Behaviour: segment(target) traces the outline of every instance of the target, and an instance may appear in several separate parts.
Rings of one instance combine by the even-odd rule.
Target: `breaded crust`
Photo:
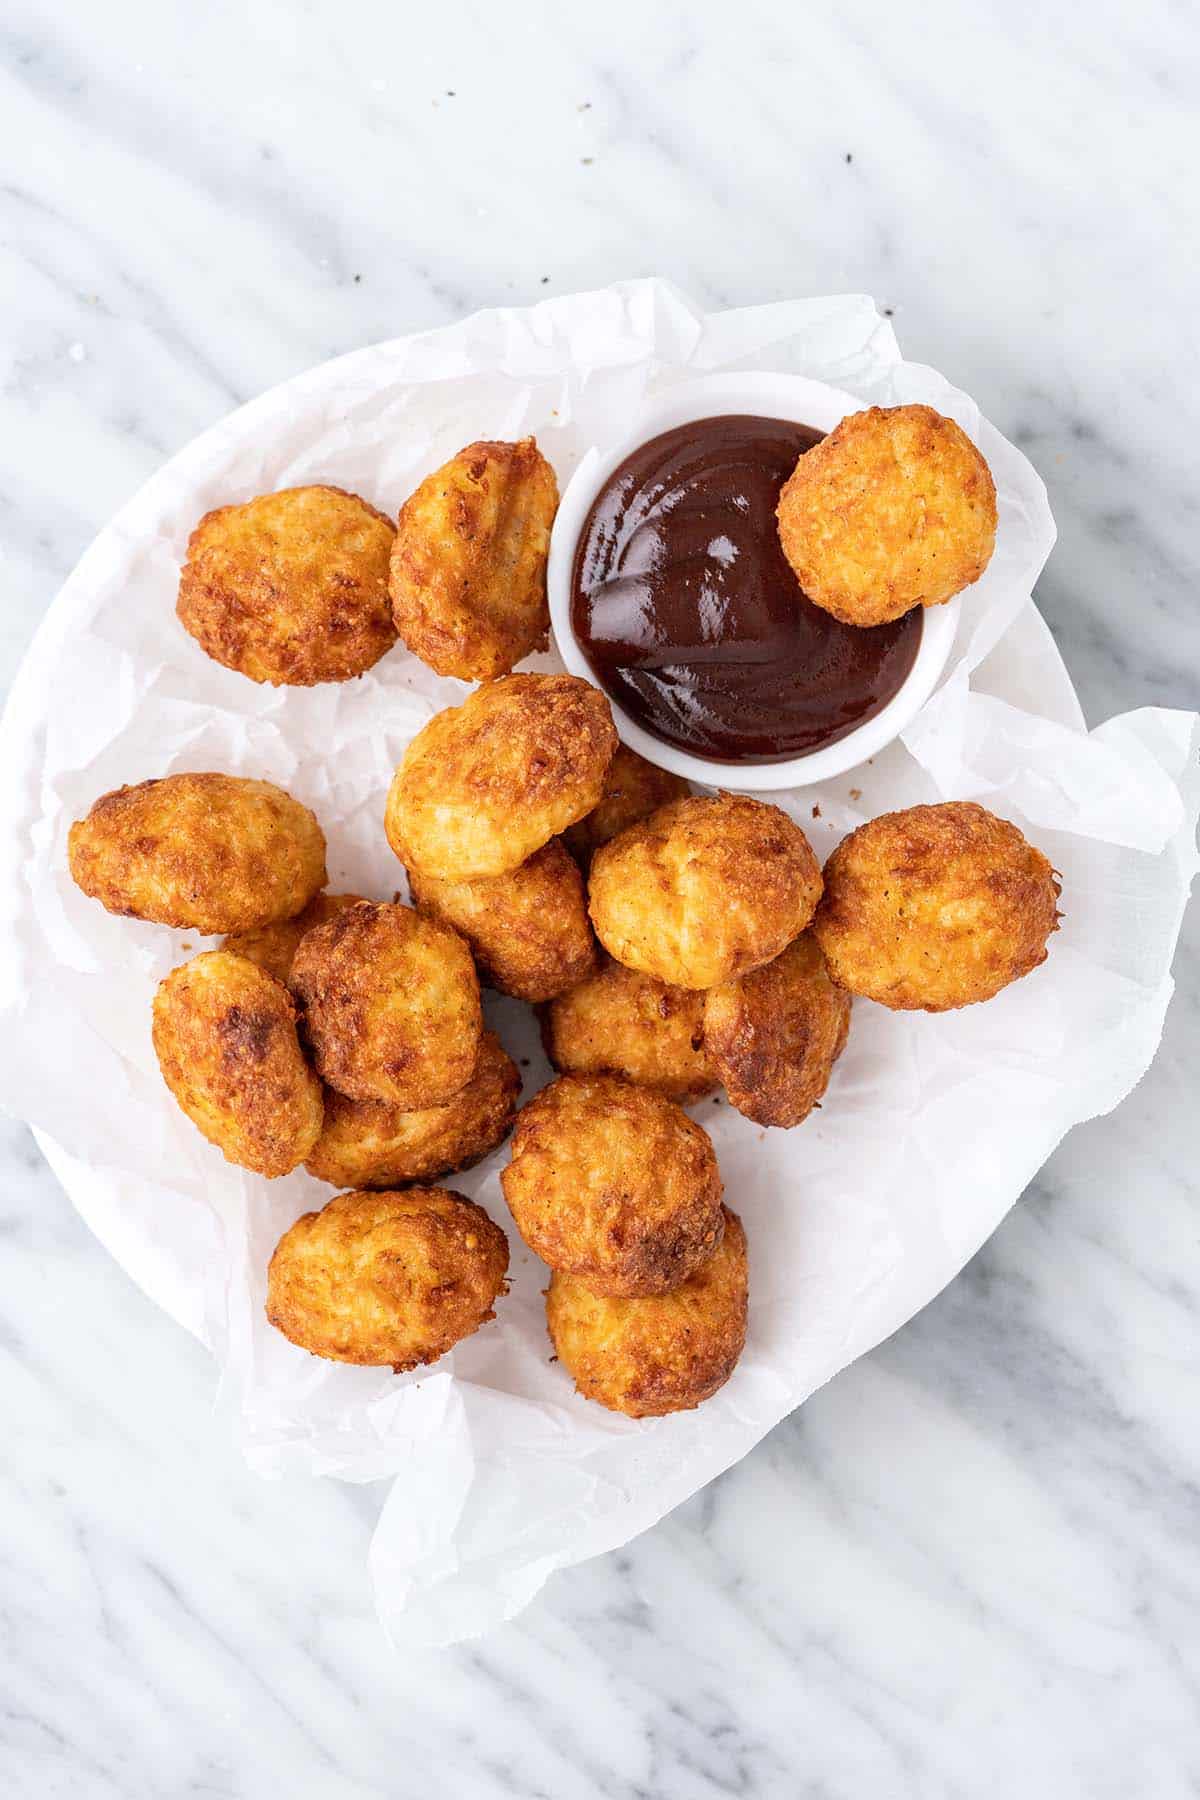
[[[1045,961],[1047,940],[1057,926],[1060,885],[1049,862],[1013,825],[971,802],[949,802],[885,814],[858,828],[840,843],[825,864],[825,893],[812,926],[835,982],[890,1008],[939,1012],[986,1000]]]
[[[637,1419],[695,1408],[729,1380],[744,1347],[747,1327],[748,1269],[745,1233],[738,1215],[723,1207],[724,1232],[718,1249],[673,1291],[654,1297],[616,1298],[597,1295],[577,1277],[555,1271],[547,1291],[546,1310],[549,1333],[559,1359],[583,1397]]]
[[[408,1111],[443,1104],[466,1085],[475,1071],[482,1029],[478,980],[469,950],[458,934],[402,905],[361,902],[307,933],[296,950],[290,984],[304,1006],[304,1029],[319,1074],[326,1083],[354,1099],[379,1100]]]
[[[287,1174],[309,1154],[321,1131],[323,1109],[320,1083],[305,1062],[296,1031],[296,1012],[287,989],[256,965],[224,950],[203,953],[172,971],[158,986],[153,1005],[153,1043],[163,1077],[180,1107],[229,1161],[271,1178]]]
[[[704,1044],[736,1110],[761,1125],[789,1128],[799,1124],[819,1102],[848,1035],[851,997],[831,982],[823,954],[811,932],[804,933],[767,965],[707,991],[704,1002]]]
[[[396,640],[387,588],[388,565],[395,530],[388,519],[362,498],[337,487],[314,485],[283,490],[209,512],[192,531],[175,609],[183,626],[212,659],[260,683],[303,686],[350,679],[365,672],[389,650]]]
[[[690,786],[684,779],[654,765],[623,744],[619,744],[605,774],[601,798],[593,809],[563,834],[566,845],[586,873],[596,850],[633,824],[648,816],[660,807],[690,794]]]
[[[559,502],[555,473],[530,436],[518,442],[479,441],[471,444],[425,479],[400,510],[390,564],[390,589],[395,627],[408,648],[439,674],[474,681],[487,681],[510,671],[517,662],[548,642],[549,615],[546,590],[546,566],[551,526]]]
[[[777,504],[781,547],[807,597],[847,624],[867,627],[895,620],[915,607],[943,604],[983,575],[993,552],[997,522],[996,489],[986,461],[957,423],[925,405],[873,408],[847,416],[829,435],[799,458]]]
[[[550,1003],[541,1014],[542,1037],[548,1059],[559,1072],[614,1072],[677,1101],[694,1099],[712,1091],[718,1081],[703,1042],[704,994],[668,985],[605,957],[599,971]]]
[[[327,1359],[361,1365],[391,1365],[397,1373],[432,1362],[494,1316],[494,1301],[505,1289],[508,1254],[507,1237],[482,1208],[455,1191],[413,1186],[402,1192],[350,1192],[335,1197],[319,1212],[305,1214],[282,1236],[269,1265],[266,1313],[272,1325],[300,1347]]]
[[[596,805],[617,740],[607,697],[589,683],[569,675],[514,674],[480,688],[461,706],[438,713],[413,739],[392,781],[384,823],[391,848],[410,866],[446,881],[467,881],[507,874]]]
[[[721,1234],[721,1180],[709,1136],[672,1102],[611,1074],[560,1076],[518,1114],[509,1164],[500,1176],[506,1199],[524,1241],[552,1267],[576,1274],[598,1293],[660,1294],[677,1285],[714,1250]]]
[[[514,1120],[521,1086],[520,1072],[492,1032],[484,1032],[475,1073],[467,1084],[444,1105],[407,1112],[381,1102],[355,1100],[326,1088],[323,1130],[305,1165],[310,1174],[337,1187],[390,1188],[447,1174],[475,1164],[504,1140]]]
[[[595,948],[580,871],[560,840],[553,839],[508,875],[470,882],[445,882],[412,869],[408,872],[412,897],[420,912],[456,928],[468,941],[484,981],[496,990],[531,1003],[545,1002],[583,979],[595,966]]]
[[[210,934],[250,930],[298,914],[326,881],[325,838],[312,812],[272,783],[215,773],[174,775],[117,789],[97,799],[87,816],[71,826],[68,841],[69,866],[75,883],[110,912]]]
[[[748,797],[722,793],[714,797],[691,796],[663,807],[598,850],[591,866],[588,904],[595,931],[608,952],[625,965],[675,986],[704,990],[773,959],[808,924],[821,892],[821,874],[804,832],[779,808]]]
[[[354,894],[330,894],[322,892],[316,895],[301,912],[290,919],[225,937],[221,948],[248,958],[287,986],[296,948],[307,931],[327,922],[341,911],[360,902],[365,897]]]

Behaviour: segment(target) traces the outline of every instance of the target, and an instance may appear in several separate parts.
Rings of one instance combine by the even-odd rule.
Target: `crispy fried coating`
[[[249,931],[232,934],[224,939],[221,948],[248,958],[285,985],[289,982],[292,962],[300,940],[309,930],[327,922],[343,910],[360,902],[365,897],[354,894],[330,894],[322,892],[316,895],[300,913],[291,918]]]
[[[810,930],[799,937],[776,958],[752,972],[709,990],[704,998],[704,1044],[736,1110],[761,1125],[789,1128],[799,1124],[820,1101],[848,1035],[851,997],[831,982],[822,952]]]
[[[508,1257],[507,1237],[482,1208],[455,1191],[412,1186],[401,1192],[351,1192],[336,1196],[321,1211],[303,1215],[281,1238],[268,1267],[267,1318],[294,1344],[326,1359],[362,1365],[391,1365],[396,1373],[431,1363],[494,1316],[494,1301],[504,1291]]]
[[[802,455],[780,494],[777,517],[782,548],[806,596],[837,618],[853,626],[868,627],[897,619],[915,607],[943,604],[983,575],[993,552],[997,524],[996,489],[986,460],[958,425],[926,405],[873,408],[846,417],[826,438]]]
[[[621,743],[608,766],[600,800],[592,810],[563,834],[566,845],[586,873],[596,850],[630,826],[669,802],[686,797],[692,792],[684,779],[654,765]]]
[[[362,498],[334,486],[314,485],[283,490],[209,512],[192,531],[175,609],[183,626],[211,658],[259,683],[306,686],[358,677],[377,662],[397,640],[386,586],[394,529],[388,519]]]
[[[114,790],[97,799],[86,817],[71,826],[68,841],[69,866],[76,885],[111,912],[208,934],[247,931],[298,914],[326,881],[325,838],[312,812],[271,783],[215,773],[173,775]]]
[[[813,853],[801,829],[778,807],[744,796],[723,793],[713,797],[694,796],[666,805],[601,848],[592,862],[589,887],[591,919],[602,944],[619,962],[674,986],[703,990],[770,961],[808,924],[821,891],[821,875]]]
[[[605,957],[599,971],[550,1003],[541,1014],[542,1039],[550,1062],[559,1072],[614,1072],[674,1100],[691,1100],[711,1092],[718,1082],[703,1041],[704,995],[660,982]]]
[[[482,1028],[478,980],[469,950],[458,934],[402,905],[361,902],[307,933],[296,950],[290,984],[305,1008],[304,1027],[319,1074],[327,1084],[354,1099],[383,1101],[408,1111],[443,1104],[466,1085],[476,1068]]]
[[[709,1136],[671,1101],[610,1074],[563,1076],[548,1086],[518,1115],[510,1161],[500,1180],[521,1237],[550,1266],[580,1276],[596,1293],[636,1295],[662,1293],[682,1282],[713,1250],[720,1240],[722,1182]]]
[[[205,952],[173,970],[159,985],[153,1003],[153,1043],[163,1077],[182,1110],[229,1161],[271,1178],[285,1175],[309,1155],[321,1132],[323,1107],[320,1083],[305,1062],[296,1031],[296,1012],[286,988],[248,959],[223,951]]]
[[[739,1216],[723,1207],[724,1232],[718,1249],[670,1293],[640,1298],[603,1297],[574,1275],[554,1272],[546,1296],[547,1327],[557,1355],[583,1397],[637,1419],[692,1409],[711,1396],[729,1379],[744,1347],[747,1327],[748,1273],[746,1238]]]
[[[1016,827],[974,803],[952,802],[887,813],[858,828],[840,843],[825,864],[825,893],[812,926],[835,982],[891,1008],[940,1012],[987,1000],[1046,960],[1048,937],[1057,927],[1060,885],[1047,858],[1028,843]]]
[[[323,1130],[305,1165],[311,1175],[339,1187],[388,1188],[445,1175],[478,1162],[505,1139],[515,1116],[521,1085],[520,1071],[492,1032],[484,1032],[474,1076],[449,1101],[435,1107],[406,1112],[382,1102],[354,1100],[327,1087]]]
[[[410,869],[409,877],[413,900],[422,914],[440,920],[458,930],[469,943],[483,979],[496,990],[531,1003],[545,1002],[583,979],[595,967],[595,949],[580,870],[559,840],[553,839],[510,874],[471,882],[446,882]]]
[[[508,874],[597,803],[617,741],[607,697],[589,683],[569,675],[516,674],[479,688],[462,706],[438,713],[414,738],[396,772],[387,801],[385,827],[391,847],[406,864],[446,881],[466,881]]]
[[[530,436],[516,443],[488,441],[473,442],[425,479],[400,510],[390,564],[390,589],[395,627],[408,648],[438,673],[476,682],[493,679],[548,642],[549,615],[546,590],[546,567],[551,525],[559,502],[555,473]]]

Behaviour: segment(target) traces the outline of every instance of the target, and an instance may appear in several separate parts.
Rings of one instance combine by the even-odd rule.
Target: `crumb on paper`
[[[853,801],[858,801],[862,796],[862,791],[859,787],[854,787],[849,790],[849,798]]]
[[[540,279],[541,284],[544,285],[549,283],[550,277],[547,275],[543,275]]]
[[[814,820],[821,817],[821,810],[819,804],[813,803],[811,815]]]
[[[577,110],[582,113],[591,109],[592,104],[590,101],[586,101],[579,104]]]
[[[890,317],[894,316],[894,308],[890,306],[886,306],[882,309],[885,316]]]
[[[852,163],[853,159],[853,154],[847,150],[844,157],[845,163],[848,165]]]
[[[591,165],[595,159],[589,155],[580,159],[581,163],[585,166]]]

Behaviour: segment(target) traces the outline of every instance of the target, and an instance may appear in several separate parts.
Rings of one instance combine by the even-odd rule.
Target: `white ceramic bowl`
[[[670,388],[643,408],[629,434],[618,442],[588,451],[566,486],[553,527],[548,564],[548,592],[552,626],[559,654],[568,671],[595,682],[596,677],[574,634],[570,618],[573,562],[579,535],[596,494],[624,459],[646,441],[672,428],[707,417],[743,413],[791,420],[828,433],[849,413],[861,410],[863,403],[849,393],[805,377],[759,373],[737,373],[698,378]],[[881,711],[834,743],[799,756],[772,763],[724,763],[688,753],[651,735],[613,702],[613,717],[621,739],[650,762],[702,784],[744,791],[778,790],[815,784],[849,771],[883,749],[908,725],[931,694],[947,661],[958,620],[958,599],[924,612],[920,642],[913,666],[899,690]]]

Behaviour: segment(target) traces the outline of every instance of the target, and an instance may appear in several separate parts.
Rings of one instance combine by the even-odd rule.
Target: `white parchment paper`
[[[902,362],[891,327],[863,297],[814,300],[706,316],[666,283],[647,279],[518,311],[495,311],[329,363],[241,410],[170,463],[97,539],[54,604],[16,683],[1,735],[0,1097],[32,1124],[75,1204],[133,1277],[218,1354],[222,1403],[257,1470],[395,1479],[371,1550],[379,1611],[396,1643],[450,1643],[518,1612],[554,1569],[625,1542],[740,1456],[788,1410],[931,1299],[981,1244],[1070,1125],[1113,1107],[1147,1069],[1171,991],[1170,962],[1195,861],[1197,719],[1183,713],[1140,710],[1087,733],[1029,592],[1054,539],[1043,487],[1025,459],[934,371]],[[169,1101],[150,1048],[153,985],[203,939],[105,915],[66,876],[66,828],[103,790],[150,776],[206,768],[270,777],[314,807],[329,836],[331,884],[387,898],[401,879],[380,824],[387,783],[404,745],[431,713],[462,694],[399,649],[357,684],[308,690],[265,691],[209,661],[176,623],[172,605],[188,530],[207,507],[291,483],[330,479],[393,512],[420,477],[470,439],[534,432],[563,480],[589,445],[629,429],[646,394],[695,373],[736,368],[806,373],[882,404],[920,398],[955,416],[984,449],[997,479],[1001,518],[997,556],[966,602],[948,675],[903,742],[830,787],[781,796],[824,856],[846,829],[884,809],[939,797],[977,797],[1023,826],[1062,871],[1065,920],[1046,966],[987,1005],[940,1018],[894,1014],[861,1001],[825,1105],[795,1132],[764,1132],[711,1100],[692,1109],[714,1135],[729,1198],[747,1222],[753,1267],[750,1343],[733,1380],[699,1412],[636,1424],[578,1400],[550,1355],[540,1298],[546,1273],[512,1231],[496,1179],[505,1151],[456,1181],[511,1231],[513,1289],[491,1324],[429,1371],[403,1377],[323,1363],[291,1347],[263,1319],[266,1260],[281,1230],[332,1192],[302,1173],[272,1184],[228,1166]],[[534,1087],[547,1077],[528,1010],[497,1000],[488,1010]]]

